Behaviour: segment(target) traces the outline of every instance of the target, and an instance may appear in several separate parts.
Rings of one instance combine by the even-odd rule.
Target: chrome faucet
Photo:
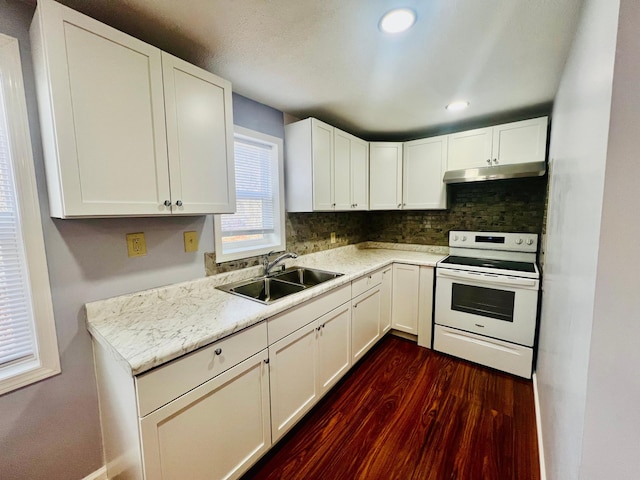
[[[269,257],[273,254],[277,252],[271,251],[263,257],[263,261],[264,273],[265,276],[269,275],[270,271],[278,264],[288,258],[294,258],[294,259],[298,257],[298,255],[292,252],[286,252],[277,257],[273,262],[269,262]]]

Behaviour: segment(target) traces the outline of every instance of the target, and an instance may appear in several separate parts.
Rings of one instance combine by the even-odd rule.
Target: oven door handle
[[[439,268],[437,271],[437,276],[459,279],[499,285],[510,286],[535,287],[537,280],[524,278],[508,277],[481,273],[467,272]]]

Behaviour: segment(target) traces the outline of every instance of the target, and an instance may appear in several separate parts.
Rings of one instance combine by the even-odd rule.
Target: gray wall
[[[192,279],[204,276],[204,253],[213,251],[213,217],[145,219],[54,220],[48,217],[48,207],[28,33],[34,8],[16,0],[0,0],[0,32],[19,38],[41,208],[62,370],[60,375],[0,397],[0,477],[4,479],[79,479],[103,466],[100,427],[91,342],[85,327],[82,311],[84,303],[94,300]],[[240,125],[283,137],[282,113],[234,95],[234,113]],[[148,256],[129,259],[126,254],[125,232],[145,231],[148,249]],[[183,253],[183,235],[184,230],[197,230],[199,237],[199,252]]]
[[[613,92],[603,200],[590,357],[581,470],[581,479],[640,479],[640,307],[638,267],[640,263],[640,218],[637,213],[640,197],[639,180],[640,124],[640,38],[637,31],[640,21],[640,2],[636,0],[621,0],[613,85]]]
[[[551,168],[543,301],[537,371],[547,478],[552,480],[640,478],[638,454],[640,441],[637,340],[640,335],[637,270],[640,255],[637,216],[632,213],[640,201],[637,184],[640,167],[637,161],[640,103],[638,99],[637,34],[638,16],[637,0],[623,0],[624,12],[634,14],[622,24],[625,33],[616,53],[616,39],[618,28],[618,0],[587,0],[583,8],[581,21],[554,106],[550,153]]]

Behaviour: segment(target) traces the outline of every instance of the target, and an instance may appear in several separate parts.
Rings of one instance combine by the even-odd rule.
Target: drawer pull
[[[269,358],[265,358],[267,359],[264,359],[264,363],[267,364],[269,364]]]
[[[482,328],[484,328],[484,325],[478,324],[476,322],[475,326]]]
[[[218,349],[215,349],[214,353],[217,355],[221,355],[222,351],[222,349],[220,348],[216,348]]]

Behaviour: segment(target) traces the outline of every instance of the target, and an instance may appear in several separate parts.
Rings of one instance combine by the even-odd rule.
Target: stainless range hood
[[[497,165],[484,167],[459,170],[452,170],[445,173],[443,180],[446,184],[495,180],[543,176],[546,171],[546,162],[532,162],[530,163],[525,163],[505,165]]]

